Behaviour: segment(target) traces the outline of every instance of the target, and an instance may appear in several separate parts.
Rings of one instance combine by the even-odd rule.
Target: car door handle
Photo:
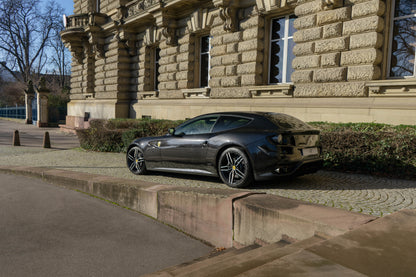
[[[208,141],[204,141],[202,144],[202,147],[206,147],[208,143]]]

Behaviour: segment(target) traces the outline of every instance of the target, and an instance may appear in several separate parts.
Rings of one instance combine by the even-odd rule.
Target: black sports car
[[[300,175],[317,172],[322,166],[321,150],[319,132],[297,118],[284,114],[265,112],[221,112],[202,115],[189,120],[175,128],[169,129],[169,133],[164,136],[156,137],[147,137],[134,140],[128,148],[126,159],[129,170],[135,174],[145,174],[148,170],[215,176],[219,176],[225,184],[231,187],[244,187],[249,185],[255,180],[264,180],[277,176]]]

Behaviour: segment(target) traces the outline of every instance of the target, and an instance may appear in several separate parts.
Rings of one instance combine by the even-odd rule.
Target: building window
[[[415,60],[416,38],[416,2],[413,0],[397,0],[392,2],[392,17],[390,39],[390,44],[389,67],[390,77],[397,78],[412,77],[416,76]]]
[[[211,37],[209,36],[204,36],[200,38],[200,74],[199,83],[200,87],[207,87],[209,86],[210,74],[209,76],[210,70],[210,57],[211,41]]]
[[[271,20],[270,35],[269,73],[268,84],[286,83],[290,82],[290,78],[293,71],[292,65],[292,61],[294,57],[293,52],[293,48],[294,44],[293,39],[293,34],[295,30],[293,26],[293,23],[296,17],[292,15],[280,18],[275,18]]]
[[[158,47],[149,47],[150,61],[149,59],[150,67],[148,68],[150,76],[148,83],[149,85],[148,89],[158,91],[159,89],[159,80],[158,78],[160,74],[159,73],[160,50],[160,48]]]
[[[158,79],[159,75],[159,68],[160,52],[160,48],[156,47],[154,53],[154,90],[158,91],[159,81]]]

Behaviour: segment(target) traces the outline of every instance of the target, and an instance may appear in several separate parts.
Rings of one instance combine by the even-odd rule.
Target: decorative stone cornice
[[[163,5],[164,1],[162,0],[140,0],[142,1],[137,1],[127,5],[127,8],[125,16],[128,17],[143,13],[148,12],[155,9],[155,8],[159,8]]]
[[[224,21],[224,25],[223,27],[225,31],[228,31],[233,32],[238,30],[238,6],[235,2],[237,1],[229,0],[213,0],[213,3],[215,7],[219,8],[219,14],[220,18]]]
[[[144,40],[144,44],[148,46],[151,46],[156,44],[160,42],[162,34],[161,30],[156,27],[157,26],[153,26],[148,28],[147,28],[145,33]]]
[[[98,28],[93,28],[95,29],[90,29],[88,41],[89,43],[92,47],[92,54],[95,54],[97,58],[103,58],[105,57],[104,44],[104,39],[102,38]]]
[[[262,14],[266,14],[278,9],[285,8],[287,8],[293,6],[297,3],[297,0],[256,0],[257,7],[258,11]],[[338,1],[336,0],[323,0],[326,1]]]
[[[196,32],[210,28],[212,26],[214,18],[213,14],[207,8],[205,9],[200,8],[193,13],[187,23],[189,31],[192,33],[196,33]]]
[[[161,30],[162,37],[163,36],[166,40],[166,44],[169,45],[177,45],[177,35],[176,37],[177,24],[176,19],[171,15],[169,15],[167,10],[159,10],[155,12],[154,11],[153,15],[155,19],[157,28]]]
[[[327,10],[329,10],[340,7],[343,5],[343,1],[341,0],[323,0],[324,9]]]

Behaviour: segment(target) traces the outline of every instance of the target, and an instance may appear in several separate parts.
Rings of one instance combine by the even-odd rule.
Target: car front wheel
[[[146,172],[147,172],[143,153],[141,149],[137,146],[131,147],[128,152],[126,157],[127,163],[127,165],[129,169],[133,174],[140,175],[146,174]]]
[[[223,182],[229,186],[236,188],[240,188],[248,186],[253,182],[253,176],[251,168],[250,163],[246,154],[241,149],[234,147],[230,147],[223,152],[220,156],[218,164],[218,169],[219,175]]]

